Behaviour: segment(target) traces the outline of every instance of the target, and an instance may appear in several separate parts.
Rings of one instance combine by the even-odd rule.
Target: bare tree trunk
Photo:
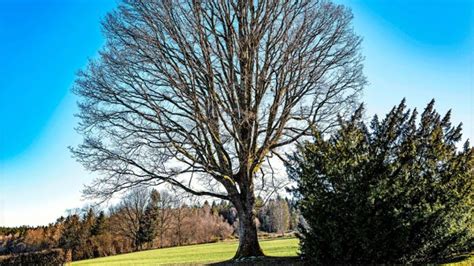
[[[247,213],[243,213],[239,214],[239,246],[236,254],[233,259],[236,259],[244,257],[257,256],[264,256],[263,252],[259,244],[257,233],[257,227],[255,221],[255,216],[251,211]]]
[[[249,189],[241,194],[239,198],[234,204],[238,212],[239,220],[239,246],[234,259],[237,259],[245,257],[258,256],[264,256],[263,252],[259,244],[257,232],[256,215],[255,208],[255,197],[253,191],[253,189]]]
[[[163,248],[163,231],[160,231],[160,248]]]
[[[178,246],[181,246],[181,234],[182,220],[181,213],[183,210],[182,211],[182,206],[179,206],[177,209],[177,221],[176,225],[177,233],[177,240]]]

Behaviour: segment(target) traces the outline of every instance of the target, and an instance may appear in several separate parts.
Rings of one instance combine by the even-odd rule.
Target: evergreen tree
[[[137,246],[140,247],[145,243],[148,243],[153,241],[157,234],[157,223],[159,212],[160,193],[154,189],[150,193],[150,199],[146,207],[143,215],[139,222],[139,227],[137,239]]]
[[[430,102],[423,113],[417,127],[417,111],[406,110],[404,100],[381,121],[376,116],[368,127],[362,120],[363,107],[359,108],[349,121],[340,121],[340,129],[329,139],[323,137],[320,132],[315,132],[314,142],[303,144],[293,159],[295,164],[289,167],[289,173],[298,183],[294,194],[300,198],[301,212],[308,226],[301,226],[301,251],[303,256],[316,263],[419,263],[441,260],[455,253],[472,250],[474,241],[473,222],[473,197],[474,151],[467,141],[462,150],[456,146],[461,138],[461,125],[453,127],[450,122],[450,111],[442,118],[434,109],[434,101]]]
[[[69,215],[64,221],[64,225],[62,233],[59,242],[60,247],[66,250],[72,250],[72,256],[73,260],[76,260],[82,258],[82,253],[80,249],[82,242],[82,228],[80,219],[78,215]]]
[[[92,229],[94,226],[96,222],[96,219],[94,211],[92,208],[89,208],[87,213],[83,216],[82,228],[83,230],[82,231],[83,237],[87,238],[91,235]]]
[[[101,211],[98,216],[91,230],[91,234],[92,236],[96,236],[102,234],[105,230],[105,225],[106,219],[105,215],[103,211]]]
[[[222,200],[219,205],[218,208],[219,211],[218,212],[219,216],[222,216],[226,222],[232,225],[237,221],[237,213],[235,208],[227,201]]]

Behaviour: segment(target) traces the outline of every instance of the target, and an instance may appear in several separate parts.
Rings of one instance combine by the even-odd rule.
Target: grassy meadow
[[[150,250],[99,258],[72,262],[71,265],[159,265],[182,264],[190,265],[191,264],[203,264],[227,261],[233,257],[237,249],[238,244],[237,240],[222,241],[224,242],[183,246]],[[279,239],[273,239],[261,240],[260,243],[266,255],[274,257],[293,257],[297,256],[298,246],[298,239],[294,238],[281,238]],[[474,265],[474,253],[470,256],[461,258],[457,261],[452,263],[442,264],[448,266],[466,266]],[[282,263],[276,263],[279,265],[283,265]]]
[[[175,264],[199,264],[223,261],[231,259],[237,250],[238,242],[235,240],[231,241],[226,241],[215,243],[166,248],[143,251],[106,257],[94,259],[73,262],[72,265],[152,265]],[[298,243],[298,239],[294,238],[261,240],[260,243],[266,255],[280,257],[297,256]]]

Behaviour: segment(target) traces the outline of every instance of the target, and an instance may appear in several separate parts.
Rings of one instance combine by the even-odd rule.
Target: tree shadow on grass
[[[260,266],[269,265],[305,265],[305,262],[301,258],[297,256],[279,257],[267,256],[263,256],[265,257],[260,257],[250,258],[238,261],[239,260],[230,260],[207,264],[214,266],[237,265],[262,265]]]
[[[252,259],[248,259],[240,261],[230,260],[219,262],[207,264],[208,265],[216,266],[237,265],[258,265],[262,266],[269,265],[273,266],[276,265],[293,265],[297,266],[304,265],[311,265],[307,262],[306,262],[297,256],[279,257],[267,256],[262,257],[257,257]],[[452,258],[441,261],[438,261],[433,264],[437,264],[458,263],[460,262],[471,263],[469,259],[470,257],[474,257],[474,253],[469,254],[464,254],[456,256]],[[464,265],[472,265],[470,264],[461,264]]]
[[[448,259],[437,261],[435,262],[438,264],[443,264],[454,263],[465,262],[467,263],[469,258],[472,257],[474,257],[474,253],[470,253],[472,254],[464,254],[458,255]],[[473,262],[474,264],[474,259]]]

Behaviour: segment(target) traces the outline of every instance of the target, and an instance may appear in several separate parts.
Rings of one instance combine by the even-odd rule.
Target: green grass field
[[[231,259],[237,250],[237,241],[226,241],[222,242],[178,247],[151,250],[113,256],[81,261],[73,262],[72,265],[149,265],[172,264],[198,264],[223,261]],[[259,241],[265,254],[269,256],[297,256],[298,240],[295,238],[286,239],[263,240]]]
[[[73,262],[72,265],[150,265],[173,264],[199,264],[225,261],[231,259],[237,250],[237,240],[214,243],[194,245],[159,249],[150,250],[125,254],[100,258]],[[297,238],[280,239],[262,240],[260,242],[266,256],[285,257],[297,256],[298,242]],[[474,256],[471,256],[454,263],[445,264],[443,265],[455,266],[474,265]]]

